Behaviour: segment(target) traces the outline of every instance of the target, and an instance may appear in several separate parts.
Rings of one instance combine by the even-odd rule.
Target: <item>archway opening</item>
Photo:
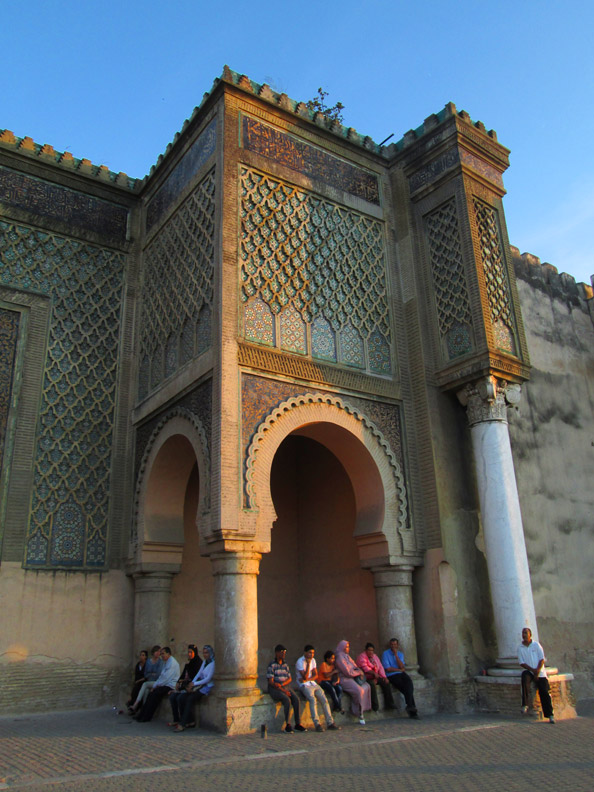
[[[362,465],[376,465],[357,438],[349,439],[347,430],[319,422],[300,428],[284,439],[278,448],[272,464],[270,486],[277,517],[271,533],[271,552],[262,558],[258,583],[259,665],[261,674],[273,655],[273,647],[278,641],[287,646],[290,664],[300,655],[305,643],[315,644],[318,658],[344,638],[350,640],[354,654],[363,650],[366,640],[376,641],[377,617],[372,574],[361,566],[359,549],[355,538],[359,523],[381,523],[384,508],[381,482],[377,473],[366,473],[369,485],[363,493],[359,481],[355,485],[347,469],[358,471]]]

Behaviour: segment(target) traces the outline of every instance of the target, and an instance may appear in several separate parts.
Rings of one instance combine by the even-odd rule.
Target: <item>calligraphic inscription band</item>
[[[308,177],[320,179],[335,187],[373,204],[380,205],[378,181],[376,176],[280,131],[244,115],[242,127],[244,148],[274,161]]]

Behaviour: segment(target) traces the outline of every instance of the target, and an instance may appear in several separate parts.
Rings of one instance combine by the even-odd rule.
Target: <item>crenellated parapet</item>
[[[549,263],[541,261],[537,256],[526,252],[521,254],[518,248],[510,245],[511,254],[516,276],[527,282],[534,287],[552,296],[578,307],[587,312],[588,308],[588,301],[594,300],[594,286],[581,282],[577,282],[573,276],[564,272],[559,273],[558,268]]]
[[[131,192],[137,192],[140,188],[141,182],[129,176],[123,172],[116,173],[110,170],[104,165],[95,165],[89,160],[84,158],[80,159],[76,158],[69,152],[58,152],[50,145],[36,143],[32,138],[27,136],[22,138],[16,137],[9,129],[2,129],[0,133],[0,147],[13,151],[71,172],[76,172],[101,182],[111,184]]]

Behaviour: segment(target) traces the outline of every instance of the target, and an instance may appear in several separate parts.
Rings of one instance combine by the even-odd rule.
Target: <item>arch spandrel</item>
[[[399,558],[418,556],[416,540],[409,516],[405,480],[398,460],[378,427],[358,409],[344,400],[327,394],[310,393],[288,399],[272,410],[260,424],[249,446],[245,471],[247,509],[244,513],[246,527],[251,524],[259,543],[269,546],[271,529],[276,517],[270,489],[270,478],[273,459],[281,443],[290,433],[305,436],[323,444],[338,458],[349,476],[355,496],[357,512],[355,534],[362,563],[374,564],[381,558],[389,563]]]
[[[144,450],[137,481],[135,519],[131,538],[130,557],[137,564],[152,564],[180,566],[184,541],[183,512],[186,488],[193,469],[197,465],[199,482],[199,499],[197,513],[197,530],[207,531],[209,526],[210,467],[206,435],[199,419],[190,411],[183,408],[177,408],[166,413],[151,435]]]

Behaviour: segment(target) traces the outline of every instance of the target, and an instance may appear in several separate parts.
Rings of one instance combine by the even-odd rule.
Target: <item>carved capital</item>
[[[456,394],[459,400],[467,411],[467,415],[470,426],[487,421],[498,421],[507,422],[507,405],[517,405],[521,396],[521,386],[516,383],[510,383],[490,375],[468,384]]]

